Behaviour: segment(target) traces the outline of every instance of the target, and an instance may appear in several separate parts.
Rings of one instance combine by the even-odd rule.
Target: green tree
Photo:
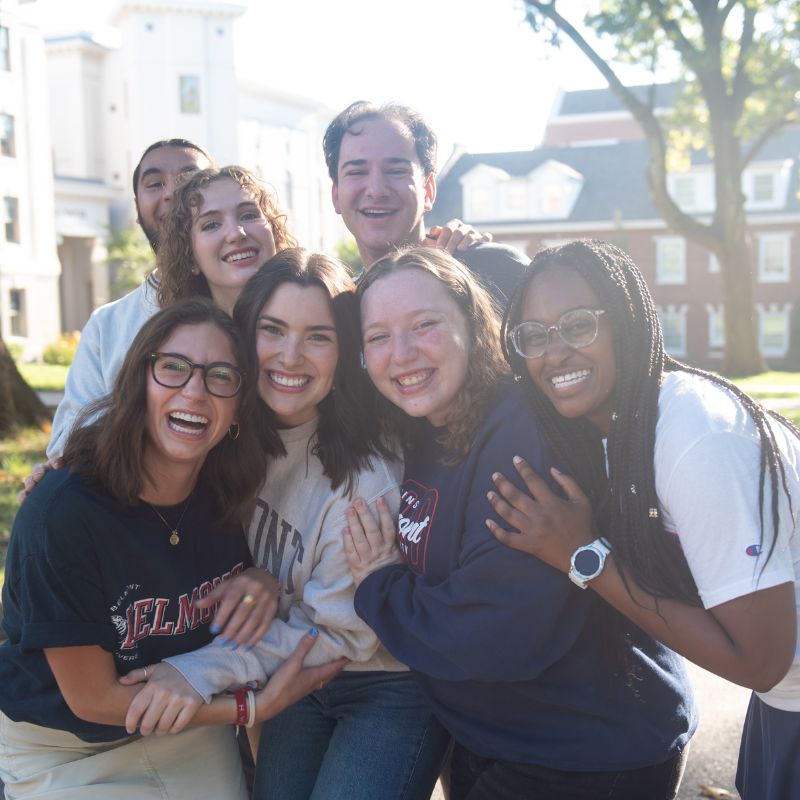
[[[114,270],[111,291],[113,298],[118,298],[129,292],[140,285],[154,265],[154,253],[138,225],[132,225],[121,229],[112,231],[109,241],[106,263],[110,264]]]
[[[672,230],[712,250],[721,265],[725,319],[726,346],[722,369],[728,375],[745,375],[763,371],[764,365],[758,346],[754,316],[753,291],[742,180],[743,171],[770,138],[786,125],[797,122],[800,94],[800,4],[795,0],[600,0],[583,19],[583,31],[590,30],[614,49],[609,63],[576,25],[560,13],[556,1],[523,0],[527,19],[535,30],[549,32],[555,45],[563,34],[573,41],[607,81],[611,90],[641,125],[648,142],[650,155],[647,176],[655,207]],[[706,146],[713,160],[715,208],[708,224],[683,212],[667,192],[667,172],[687,162],[688,147]],[[622,84],[613,64],[643,64],[655,72],[666,64],[677,66],[682,89],[673,112],[657,117],[653,102],[643,101]]]
[[[363,265],[355,240],[352,238],[340,241],[336,246],[336,250],[338,258],[347,265],[350,270],[351,274],[356,275],[363,270]]]

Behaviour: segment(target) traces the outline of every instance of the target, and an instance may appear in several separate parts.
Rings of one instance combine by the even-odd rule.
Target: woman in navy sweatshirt
[[[690,689],[679,657],[555,569],[533,557],[502,546],[486,528],[486,518],[498,519],[487,497],[496,471],[512,474],[512,456],[521,455],[542,474],[549,474],[551,452],[518,387],[508,379],[500,347],[498,317],[487,294],[466,269],[445,253],[413,247],[373,265],[360,286],[364,359],[373,383],[386,401],[386,432],[403,447],[406,463],[397,523],[379,502],[375,516],[361,500],[349,511],[344,543],[357,584],[356,611],[372,626],[390,652],[413,669],[440,720],[455,737],[451,800],[487,798],[674,798],[680,779],[687,745],[697,723]]]

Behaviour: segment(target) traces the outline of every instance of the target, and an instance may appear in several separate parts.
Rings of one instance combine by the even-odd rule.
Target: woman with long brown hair
[[[270,686],[260,693],[218,698],[194,720],[200,726],[171,740],[129,736],[123,726],[128,706],[141,687],[120,685],[117,675],[211,641],[209,612],[197,609],[192,602],[244,570],[251,561],[240,523],[249,516],[264,462],[263,450],[249,433],[240,400],[248,394],[238,333],[229,317],[207,300],[181,301],[150,319],[136,336],[110,396],[87,411],[87,425],[76,428],[68,442],[62,469],[50,471],[17,514],[9,548],[3,594],[4,624],[9,639],[0,649],[0,776],[13,797],[159,798],[206,797],[245,797],[244,781],[232,724],[272,716],[341,667],[341,663],[302,671],[302,660],[315,638],[307,636]]]

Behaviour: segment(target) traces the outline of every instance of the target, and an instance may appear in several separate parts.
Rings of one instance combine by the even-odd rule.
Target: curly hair
[[[767,474],[770,480],[773,535],[769,555],[774,547],[779,524],[778,509],[780,485],[788,496],[784,467],[768,420],[772,417],[798,435],[792,423],[768,410],[721,376],[676,361],[664,351],[662,334],[655,305],[640,271],[626,252],[603,240],[584,240],[542,250],[532,260],[509,303],[503,322],[503,345],[506,358],[521,381],[544,432],[555,452],[592,501],[596,524],[610,540],[624,577],[631,576],[655,597],[667,597],[698,605],[697,588],[685,559],[673,536],[666,534],[660,514],[654,516],[650,510],[658,507],[653,460],[660,386],[664,372],[681,371],[705,378],[730,392],[754,422],[761,444],[759,491],[763,529],[764,493]],[[600,432],[584,418],[570,419],[561,416],[528,376],[525,360],[509,345],[509,333],[520,321],[525,295],[533,279],[545,270],[573,270],[588,284],[607,313],[616,363],[616,379],[613,394],[614,412],[607,441],[608,477],[605,470]]]
[[[443,285],[448,295],[454,300],[467,323],[469,335],[469,347],[466,377],[455,399],[450,419],[445,426],[441,440],[446,452],[446,464],[454,465],[467,456],[486,413],[489,399],[501,378],[509,374],[501,349],[499,312],[492,298],[468,269],[446,251],[422,246],[412,246],[400,250],[380,260],[367,271],[358,288],[358,295],[361,300],[375,283],[388,275],[407,270],[421,270],[430,274]],[[414,434],[417,425],[385,398],[383,415],[386,436],[401,443],[406,448],[413,446]]]
[[[238,330],[229,316],[206,298],[191,298],[179,302],[157,313],[144,324],[133,341],[115,381],[111,394],[90,405],[77,420],[68,439],[63,458],[65,464],[80,472],[89,484],[102,490],[127,506],[136,505],[148,475],[145,463],[147,435],[147,385],[150,378],[150,354],[157,351],[177,327],[188,325],[212,324],[229,339],[238,364],[244,363],[242,343]],[[199,484],[213,499],[213,506],[219,520],[246,522],[252,513],[256,494],[266,470],[266,455],[250,429],[250,414],[245,410],[252,406],[255,387],[246,379],[240,396],[230,402],[238,402],[241,436],[234,440],[226,436],[209,452],[200,471]]]
[[[276,198],[258,178],[255,174],[243,167],[233,165],[220,168],[208,168],[194,173],[175,193],[169,213],[163,221],[159,235],[160,246],[157,253],[158,283],[158,298],[160,306],[164,308],[180,299],[196,296],[210,297],[211,293],[206,279],[202,274],[194,275],[192,271],[195,265],[192,242],[192,221],[204,204],[204,190],[214,182],[225,179],[233,180],[246,192],[251,195],[264,216],[271,226],[277,253],[298,243],[288,229],[286,214],[278,207]]]
[[[346,266],[341,261],[324,254],[311,252],[301,248],[288,248],[275,255],[246,283],[236,304],[233,315],[245,341],[246,369],[249,374],[258,375],[260,370],[257,346],[259,319],[262,309],[276,290],[285,283],[293,283],[303,287],[319,287],[324,291],[330,303],[338,340],[338,357],[332,390],[319,404],[320,415],[314,450],[333,489],[343,486],[348,495],[352,492],[359,472],[370,467],[371,457],[377,455],[391,459],[396,457],[381,444],[379,422],[376,414],[372,413],[374,396],[369,382],[359,364],[359,335],[354,283]],[[285,455],[286,451],[280,439],[273,413],[262,401],[254,417],[258,436],[265,451],[275,457]]]

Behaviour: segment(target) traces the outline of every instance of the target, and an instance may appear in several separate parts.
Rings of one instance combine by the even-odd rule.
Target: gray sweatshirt
[[[234,651],[214,643],[198,650],[167,659],[209,703],[213,694],[254,681],[262,684],[289,655],[312,626],[319,628],[319,640],[305,660],[306,665],[316,665],[344,656],[350,659],[347,670],[401,671],[406,669],[381,646],[375,634],[354,612],[353,601],[355,587],[344,555],[342,539],[346,510],[358,496],[373,506],[378,497],[385,496],[392,514],[396,516],[399,504],[399,481],[403,465],[373,458],[373,468],[361,472],[351,499],[341,487],[334,492],[318,458],[312,454],[318,420],[313,421],[280,433],[288,455],[269,463],[266,482],[259,494],[256,511],[249,527],[248,541],[255,564],[269,570],[283,585],[278,614],[263,639],[248,653],[242,647]]]

